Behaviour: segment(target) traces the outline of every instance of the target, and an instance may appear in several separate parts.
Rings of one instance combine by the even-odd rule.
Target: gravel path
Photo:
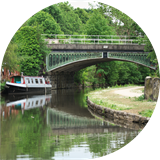
[[[113,92],[113,93],[128,97],[138,97],[142,95],[143,93],[139,90],[135,90],[137,89],[141,89],[145,87],[141,86],[143,87],[139,86],[141,87],[137,86],[139,87],[125,88],[127,89],[120,89]]]

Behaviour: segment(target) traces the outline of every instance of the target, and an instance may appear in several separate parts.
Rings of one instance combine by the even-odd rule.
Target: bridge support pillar
[[[74,72],[60,72],[52,73],[52,71],[49,75],[49,78],[51,82],[52,86],[52,90],[55,89],[64,89],[73,88],[74,86]]]

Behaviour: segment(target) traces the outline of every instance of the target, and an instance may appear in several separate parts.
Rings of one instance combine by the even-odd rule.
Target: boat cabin
[[[26,84],[45,84],[45,82],[44,77],[39,77],[25,76],[15,76],[11,77],[11,83],[15,83]]]

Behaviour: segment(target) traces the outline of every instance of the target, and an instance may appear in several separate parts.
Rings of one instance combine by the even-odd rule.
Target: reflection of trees
[[[68,153],[72,152],[72,148],[77,147],[83,147],[83,144],[85,144],[93,156],[93,158],[102,156],[111,153],[127,144],[129,142],[138,134],[137,132],[127,131],[125,130],[121,132],[108,131],[108,133],[88,134],[80,134],[60,135],[54,133],[54,129],[52,130],[46,126],[46,110],[42,108],[37,108],[35,109],[24,111],[24,115],[20,114],[16,117],[11,117],[13,118],[2,123],[1,140],[0,159],[16,159],[18,155],[29,155],[30,158],[37,158],[41,157],[43,159],[51,159],[51,157],[54,157],[56,152],[62,156],[67,152]]]
[[[0,150],[0,154],[2,159],[15,159],[17,154],[18,155],[31,155],[34,157],[39,157],[41,154],[41,157],[46,157],[45,152],[46,147],[45,145],[47,138],[47,136],[41,136],[48,132],[48,130],[45,124],[45,114],[46,116],[45,110],[37,108],[38,109],[28,110],[24,112],[24,115],[20,114],[12,120],[8,120],[2,124],[1,146],[3,146]],[[53,155],[54,150],[52,149],[53,152],[47,152]],[[44,145],[44,147],[40,146]]]
[[[75,103],[81,106],[82,107],[86,107],[87,109],[86,97],[88,92],[93,90],[93,88],[87,88],[84,90],[77,90],[77,94],[76,92],[74,96],[75,102]]]

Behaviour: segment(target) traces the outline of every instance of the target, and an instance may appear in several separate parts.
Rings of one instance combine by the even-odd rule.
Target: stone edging
[[[150,119],[150,118],[139,116],[141,115],[137,115],[121,111],[119,111],[111,109],[104,107],[103,107],[99,105],[94,104],[92,101],[91,102],[87,96],[87,104],[89,108],[90,108],[99,114],[99,115],[104,116],[111,119],[117,119],[129,122],[142,124],[146,124]]]

